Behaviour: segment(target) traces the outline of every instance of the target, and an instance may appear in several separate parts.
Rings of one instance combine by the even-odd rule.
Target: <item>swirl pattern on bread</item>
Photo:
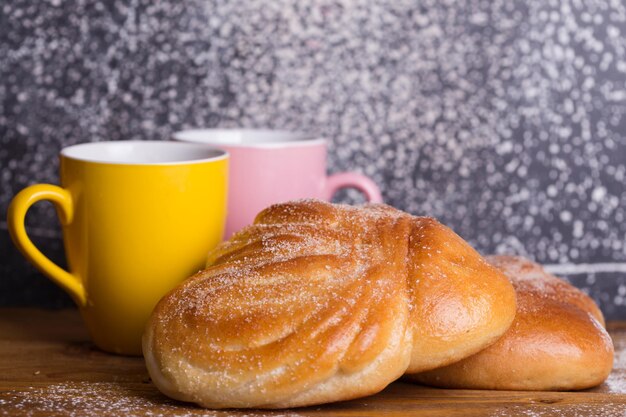
[[[468,356],[490,345],[507,330],[515,315],[515,293],[508,280],[451,230],[431,218],[415,217],[385,205],[345,206],[308,199],[271,206],[259,214],[254,222],[210,253],[207,268],[193,276],[161,300],[153,313],[144,335],[144,353],[149,372],[158,388],[171,397],[213,408],[273,408],[303,406],[360,397],[377,392],[408,371],[417,372],[443,366]]]

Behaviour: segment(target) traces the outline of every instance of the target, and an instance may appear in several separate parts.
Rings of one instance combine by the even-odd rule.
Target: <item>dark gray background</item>
[[[0,210],[4,215],[11,196],[30,183],[58,181],[58,150],[77,142],[128,139],[167,139],[173,131],[193,127],[264,127],[316,132],[330,138],[329,170],[357,170],[371,176],[381,187],[387,202],[410,213],[436,216],[485,253],[519,253],[549,265],[550,270],[567,276],[599,300],[609,317],[626,317],[626,247],[625,242],[626,160],[626,4],[622,1],[425,1],[319,0],[235,1],[61,0],[35,1],[13,0],[0,3]],[[9,241],[5,222],[0,222],[0,305],[70,306],[70,300],[26,263]],[[27,221],[36,242],[61,263],[63,254],[55,213],[47,203],[33,207]],[[358,193],[343,193],[338,200],[359,201]]]

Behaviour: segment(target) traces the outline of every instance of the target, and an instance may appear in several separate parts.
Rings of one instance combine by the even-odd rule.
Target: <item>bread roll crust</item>
[[[491,256],[486,259],[506,274],[516,289],[518,306],[517,315],[511,327],[499,341],[477,354],[451,365],[408,377],[416,381],[430,385],[452,388],[521,390],[575,390],[589,388],[602,383],[611,371],[613,360],[613,344],[604,327],[604,319],[601,312],[591,298],[575,287],[547,273],[538,265],[522,258],[509,256]]]
[[[417,224],[409,242],[409,284],[412,298],[411,321],[413,325],[413,355],[407,373],[414,373],[447,365],[473,354],[493,343],[502,335],[499,329],[508,328],[513,319],[510,308],[516,305],[515,295],[504,281],[495,281],[494,268],[486,262],[458,236],[433,219],[421,218]]]
[[[511,284],[497,269],[490,266],[463,240],[433,219],[415,217],[381,204],[357,208],[309,200],[274,205],[260,213],[253,224],[222,244],[209,257],[208,266],[167,295],[155,308],[144,335],[144,352],[149,372],[158,388],[169,396],[213,408],[276,408],[302,406],[349,399],[376,393],[410,369],[428,369],[460,359],[486,346],[505,332],[515,316],[515,296]],[[419,344],[421,337],[429,339]]]

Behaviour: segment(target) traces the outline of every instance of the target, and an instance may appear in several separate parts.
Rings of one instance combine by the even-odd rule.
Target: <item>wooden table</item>
[[[626,323],[611,323],[610,328],[616,347],[616,358],[613,373],[602,386],[583,392],[529,392],[454,390],[434,389],[397,381],[377,395],[352,401],[299,409],[272,411],[212,411],[173,401],[160,394],[149,379],[142,359],[109,355],[98,350],[90,343],[78,313],[74,310],[50,311],[27,309],[0,309],[0,416],[207,416],[243,415],[326,416],[468,416],[485,415],[494,417],[511,415],[534,416],[562,415],[567,416],[626,416]]]

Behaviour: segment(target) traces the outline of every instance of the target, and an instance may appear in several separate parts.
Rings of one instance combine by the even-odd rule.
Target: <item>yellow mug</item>
[[[94,343],[103,350],[120,354],[141,355],[141,338],[145,323],[158,300],[177,284],[203,267],[208,252],[220,242],[225,225],[226,209],[228,153],[200,144],[157,141],[120,141],[81,144],[64,148],[60,156],[61,187],[44,183],[27,187],[15,196],[8,210],[8,227],[14,242],[26,258],[53,281],[70,294],[79,307]],[[69,272],[59,267],[43,255],[28,238],[24,224],[25,214],[31,205],[40,200],[48,200],[54,203],[61,221]]]

